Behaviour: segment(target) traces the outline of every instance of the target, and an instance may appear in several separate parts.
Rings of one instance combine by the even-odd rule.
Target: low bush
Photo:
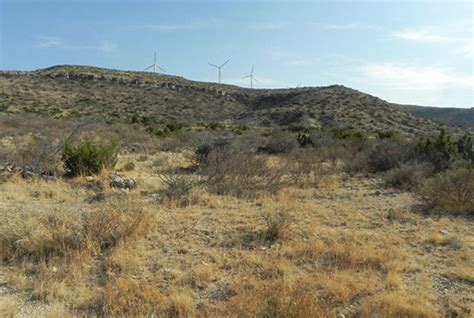
[[[0,149],[0,163],[7,162],[21,168],[27,168],[27,170],[35,173],[52,175],[57,173],[60,166],[59,153],[57,146],[46,138],[33,136],[30,142],[18,145],[14,151],[6,152],[6,148],[3,155]]]
[[[401,165],[390,170],[385,174],[385,180],[387,184],[393,187],[405,190],[410,190],[415,187],[421,182],[432,174],[434,168],[428,163],[402,163]]]
[[[265,145],[259,147],[259,151],[269,154],[277,154],[288,153],[295,149],[298,143],[294,140],[294,136],[288,133],[283,132],[279,131],[273,133],[268,136]]]
[[[284,168],[267,165],[267,157],[257,154],[255,149],[244,148],[237,144],[232,144],[219,144],[199,146],[195,153],[195,161],[197,162],[199,171],[204,178],[207,188],[211,191],[218,194],[227,194],[239,197],[253,198],[264,192],[268,193],[272,193],[279,189],[283,184]]]
[[[456,215],[470,215],[474,214],[474,169],[471,167],[462,167],[443,172],[425,181],[418,190],[427,204],[429,209],[442,211]]]
[[[115,167],[117,160],[117,146],[113,143],[101,145],[96,144],[90,141],[85,141],[75,145],[66,142],[62,155],[62,158],[67,175],[71,177],[81,175],[92,175],[99,174],[104,169],[110,169]]]
[[[193,178],[193,176],[185,175],[175,171],[168,174],[159,174],[160,179],[162,180],[165,185],[165,189],[162,190],[162,201],[166,201],[170,203],[173,203],[181,207],[187,206],[192,203],[191,190],[199,183],[199,179]]]
[[[374,173],[380,172],[384,172],[394,168],[407,161],[413,157],[414,146],[412,144],[403,142],[396,142],[388,140],[377,144],[370,152],[368,156],[368,160],[367,165],[368,171]]]
[[[203,168],[208,166],[217,164],[217,162],[221,161],[225,155],[224,151],[223,151],[225,147],[229,144],[229,141],[225,139],[218,139],[212,142],[203,143],[196,148],[191,157],[190,160],[193,165],[198,168]]]

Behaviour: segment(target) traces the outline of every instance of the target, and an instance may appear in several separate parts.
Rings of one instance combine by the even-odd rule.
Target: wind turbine
[[[158,69],[164,72],[167,72],[157,64],[157,56],[155,51],[154,56],[154,60],[153,64],[144,69],[143,71],[146,71],[152,68],[153,68],[153,73],[157,73],[156,72],[157,67]]]
[[[218,83],[221,83],[221,69],[231,60],[229,59],[221,65],[220,66],[210,63],[208,63],[209,65],[218,69]]]
[[[256,78],[255,78],[253,74],[254,72],[254,65],[252,65],[251,72],[250,74],[241,78],[241,79],[250,78],[250,86],[251,90],[253,87],[253,83],[254,81],[258,83],[259,83]]]

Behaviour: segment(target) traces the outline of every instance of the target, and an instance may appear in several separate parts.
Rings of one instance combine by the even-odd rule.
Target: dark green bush
[[[471,167],[462,167],[454,169],[447,170],[425,181],[419,189],[418,191],[428,205],[428,209],[451,213],[450,214],[462,215],[474,214],[474,169]]]
[[[212,130],[225,130],[225,125],[220,123],[215,122],[213,123],[208,124],[206,128],[210,128]]]
[[[443,130],[442,130],[436,139],[432,139],[428,138],[418,143],[417,148],[419,156],[421,160],[430,162],[435,167],[436,171],[440,172],[452,167],[457,161],[462,160],[474,163],[474,149],[471,136],[467,135],[467,134],[461,137],[456,141]]]
[[[103,145],[99,145],[89,141],[84,141],[76,145],[73,145],[69,143],[66,143],[62,154],[62,158],[67,175],[71,177],[81,175],[93,175],[98,174],[105,168],[114,168],[117,161],[117,147],[114,143],[110,143]]]
[[[298,144],[302,147],[305,147],[309,145],[312,145],[312,142],[310,134],[307,132],[299,132],[297,136],[297,140]]]
[[[336,129],[334,130],[333,131],[333,138],[338,139],[356,139],[363,140],[367,138],[367,136],[363,133],[355,130],[349,129]]]
[[[377,131],[377,135],[378,139],[391,139],[396,138],[399,136],[398,132],[397,132],[393,130],[388,130],[384,131]]]

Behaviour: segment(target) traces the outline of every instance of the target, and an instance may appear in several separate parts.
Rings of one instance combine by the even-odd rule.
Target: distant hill
[[[435,121],[443,123],[452,125],[456,125],[464,127],[474,128],[474,108],[458,108],[436,107],[419,106],[409,105],[395,105],[403,110],[411,113],[416,116],[423,117]]]
[[[325,87],[282,89],[248,89],[229,85],[191,81],[180,77],[149,73],[114,70],[83,66],[57,66],[30,72],[7,71],[0,72],[0,111],[11,113],[27,112],[60,118],[80,117],[99,114],[111,122],[131,122],[144,119],[161,123],[176,121],[189,124],[218,122],[223,123],[286,127],[295,126],[336,128],[350,128],[368,132],[392,129],[405,134],[430,134],[436,132],[442,125],[425,118],[419,117],[379,98],[342,86],[336,85]]]

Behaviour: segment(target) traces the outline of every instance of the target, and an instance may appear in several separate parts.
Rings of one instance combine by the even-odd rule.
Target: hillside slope
[[[248,89],[227,85],[191,81],[180,77],[140,72],[121,71],[82,66],[57,66],[32,72],[0,72],[0,111],[13,113],[26,112],[58,117],[78,117],[101,114],[110,122],[131,122],[133,118],[151,118],[157,122],[177,121],[190,124],[202,122],[207,123],[214,122],[270,126],[300,126],[352,128],[369,132],[380,130],[394,129],[407,134],[431,133],[439,129],[440,125],[429,120],[412,115],[379,98],[342,86],[288,89]]]
[[[426,118],[435,121],[447,124],[453,125],[457,125],[463,127],[474,128],[474,108],[458,108],[436,107],[421,106],[409,105],[395,105],[403,110],[411,113],[416,116]]]

